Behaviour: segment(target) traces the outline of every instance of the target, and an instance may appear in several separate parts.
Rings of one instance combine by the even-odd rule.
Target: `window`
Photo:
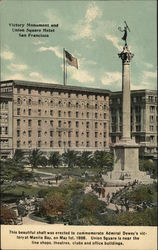
[[[152,115],[150,115],[150,122],[154,122],[154,116]]]
[[[89,122],[86,122],[86,128],[89,129]]]
[[[53,147],[53,141],[50,141],[50,147]]]
[[[38,109],[38,115],[41,116],[41,109]]]
[[[41,147],[41,141],[38,141],[38,147]]]
[[[79,112],[76,112],[76,118],[78,118],[79,114]]]
[[[39,99],[38,102],[39,105],[41,105],[41,99]]]
[[[61,127],[62,122],[60,121],[58,121],[58,127]]]
[[[50,137],[53,137],[53,131],[50,131]]]
[[[106,147],[106,141],[104,141],[104,147]]]
[[[58,146],[61,147],[61,141],[58,141]]]
[[[30,118],[28,121],[28,126],[31,126],[32,124],[32,120]]]
[[[38,94],[42,95],[41,94],[41,90],[38,90]]]
[[[152,125],[150,125],[150,131],[153,132],[154,130],[154,126]]]
[[[17,108],[17,115],[20,115],[20,108]]]
[[[98,132],[95,132],[95,138],[99,137],[98,136]]]
[[[89,147],[89,141],[86,142],[86,147]]]
[[[53,126],[53,120],[50,120],[50,125]]]
[[[61,131],[58,131],[58,137],[61,137],[62,135]]]
[[[80,127],[79,126],[79,122],[77,120],[76,122],[76,128]]]
[[[50,110],[50,115],[53,116],[53,110]]]
[[[17,88],[17,93],[20,93],[20,88]]]
[[[31,147],[32,145],[32,141],[28,141],[28,146]]]
[[[87,112],[87,118],[89,118],[89,112]]]
[[[79,142],[77,140],[76,142],[76,147],[80,146],[79,145]]]
[[[68,131],[68,137],[71,137],[71,131]]]
[[[17,100],[17,104],[20,105],[21,103],[21,101],[19,97]]]
[[[98,127],[98,123],[96,121],[95,123],[95,129],[99,128]]]
[[[107,124],[105,122],[104,125],[104,129],[106,129]]]
[[[41,120],[38,120],[38,126],[41,126]]]
[[[99,142],[95,141],[95,147],[98,147],[98,143]]]
[[[79,133],[80,132],[76,131],[76,137],[79,137]]]
[[[20,126],[20,119],[17,119],[17,126]]]
[[[17,137],[20,137],[20,130],[17,130]]]
[[[80,107],[79,106],[79,103],[77,101],[76,103],[76,108]]]
[[[41,131],[39,129],[38,133],[38,137],[41,137]]]
[[[86,136],[89,137],[89,132],[86,132]]]
[[[31,89],[28,89],[28,94],[31,94]]]
[[[68,147],[71,147],[71,141],[68,141]]]
[[[17,148],[21,147],[20,146],[20,141],[17,141]]]
[[[68,107],[71,107],[71,102],[68,102]]]
[[[68,117],[71,117],[71,111],[68,111]]]
[[[150,106],[150,112],[153,113],[155,112],[155,106]]]
[[[95,103],[95,109],[99,108],[98,107],[97,103],[96,105]]]
[[[28,130],[28,137],[31,137],[32,133],[32,131],[30,130]]]
[[[68,126],[70,129],[71,125],[71,121],[68,121]]]
[[[32,104],[32,100],[30,98],[28,101],[29,106],[30,105]]]
[[[58,117],[61,117],[61,110],[59,110],[58,113]]]
[[[140,125],[136,125],[136,130],[137,132],[141,131],[141,126]]]
[[[106,119],[106,113],[104,113],[104,119]]]
[[[28,115],[31,115],[31,109],[28,110]]]
[[[98,113],[95,113],[95,118],[98,118]]]
[[[106,138],[106,132],[104,132],[104,138]]]

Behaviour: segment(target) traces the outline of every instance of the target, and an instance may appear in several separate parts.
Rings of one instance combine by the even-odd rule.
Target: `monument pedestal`
[[[112,185],[123,185],[129,182],[134,182],[132,181],[137,180],[140,182],[148,184],[153,182],[149,175],[145,174],[147,173],[139,170],[139,145],[135,143],[135,140],[129,139],[123,139],[114,145],[114,169],[112,172],[108,172],[108,174],[103,176],[104,181]]]

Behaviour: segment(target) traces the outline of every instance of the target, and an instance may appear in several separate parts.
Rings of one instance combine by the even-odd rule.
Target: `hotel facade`
[[[110,129],[109,99],[110,91],[98,89],[79,87],[42,83],[23,81],[10,81],[2,81],[0,87],[1,105],[1,114],[0,135],[1,157],[4,158],[8,155],[12,155],[16,149],[27,151],[37,148],[48,153],[51,151],[58,151],[61,153],[68,149],[72,150],[85,151],[108,150],[110,141],[109,135]]]
[[[24,81],[16,81],[11,80],[0,82],[0,148],[1,158],[11,157],[17,148],[27,152],[33,149],[37,148],[44,152],[48,153],[52,151],[58,151],[62,153],[67,150],[88,151],[104,150],[109,151],[111,146],[121,138],[122,128],[122,92],[112,92],[107,90],[91,88],[70,86]],[[131,134],[140,145],[140,149],[144,152],[152,154],[157,154],[157,123],[158,119],[157,112],[157,95],[156,91],[148,90],[131,91]]]
[[[140,144],[140,151],[150,154],[157,154],[157,143],[158,139],[157,134],[158,129],[157,122],[158,124],[157,103],[157,90],[132,90],[131,93],[131,136],[135,138],[136,143]],[[112,144],[118,142],[121,137],[122,129],[122,92],[120,91],[111,93],[110,100],[110,136]]]

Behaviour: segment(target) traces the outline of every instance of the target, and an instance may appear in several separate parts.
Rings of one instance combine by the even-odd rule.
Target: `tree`
[[[14,155],[13,154],[13,159],[12,159],[14,163],[19,164],[23,162],[24,160],[24,152],[20,149],[16,149]]]
[[[57,167],[61,165],[62,161],[61,154],[60,156],[59,152],[51,152],[48,162],[50,166],[51,164],[53,167]]]
[[[106,168],[107,171],[112,170],[113,162],[113,155],[111,153],[103,151],[96,151],[94,154],[94,165],[97,167]]]
[[[15,162],[11,160],[13,159],[9,159],[5,161],[1,161],[0,167],[1,165],[0,177],[1,191],[2,193],[8,190],[14,188],[12,187],[16,186],[16,182],[20,180],[25,181],[29,180],[33,177],[31,172],[28,172],[25,168],[18,164],[15,164]]]
[[[33,149],[33,150],[30,154],[28,159],[30,164],[32,168],[32,172],[34,168],[36,168],[41,165],[41,162],[43,154],[39,149]]]
[[[78,160],[78,152],[77,152],[73,150],[68,150],[67,152],[63,153],[62,158],[63,158],[63,162],[68,165],[69,168],[71,168],[75,166],[77,164]]]
[[[92,153],[88,151],[83,151],[85,152],[82,152],[78,158],[78,164],[81,168],[84,167],[88,167],[93,165],[93,157]]]

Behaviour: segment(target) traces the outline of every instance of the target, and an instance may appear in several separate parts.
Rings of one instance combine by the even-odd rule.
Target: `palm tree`
[[[61,165],[62,161],[61,154],[60,156],[59,152],[51,152],[48,162],[50,166],[51,164],[53,167],[57,167]]]
[[[67,150],[67,152],[63,153],[62,158],[63,158],[63,162],[68,165],[69,168],[71,168],[75,166],[77,164],[78,160],[78,152],[77,152],[73,150]]]
[[[111,153],[103,151],[96,151],[94,154],[94,165],[97,167],[106,168],[107,170],[111,170],[111,169],[113,165],[113,155]]]
[[[43,153],[38,149],[33,149],[33,150],[30,154],[28,158],[30,164],[32,168],[32,170],[33,172],[33,169],[39,167],[37,166],[41,165],[41,161],[43,156]]]
[[[19,166],[24,166],[24,152],[20,149],[16,149],[14,154],[12,160],[13,165],[17,166],[21,165]]]
[[[82,152],[78,158],[78,164],[81,168],[84,167],[88,167],[93,165],[93,157],[92,153],[88,151],[83,151],[85,152]]]

